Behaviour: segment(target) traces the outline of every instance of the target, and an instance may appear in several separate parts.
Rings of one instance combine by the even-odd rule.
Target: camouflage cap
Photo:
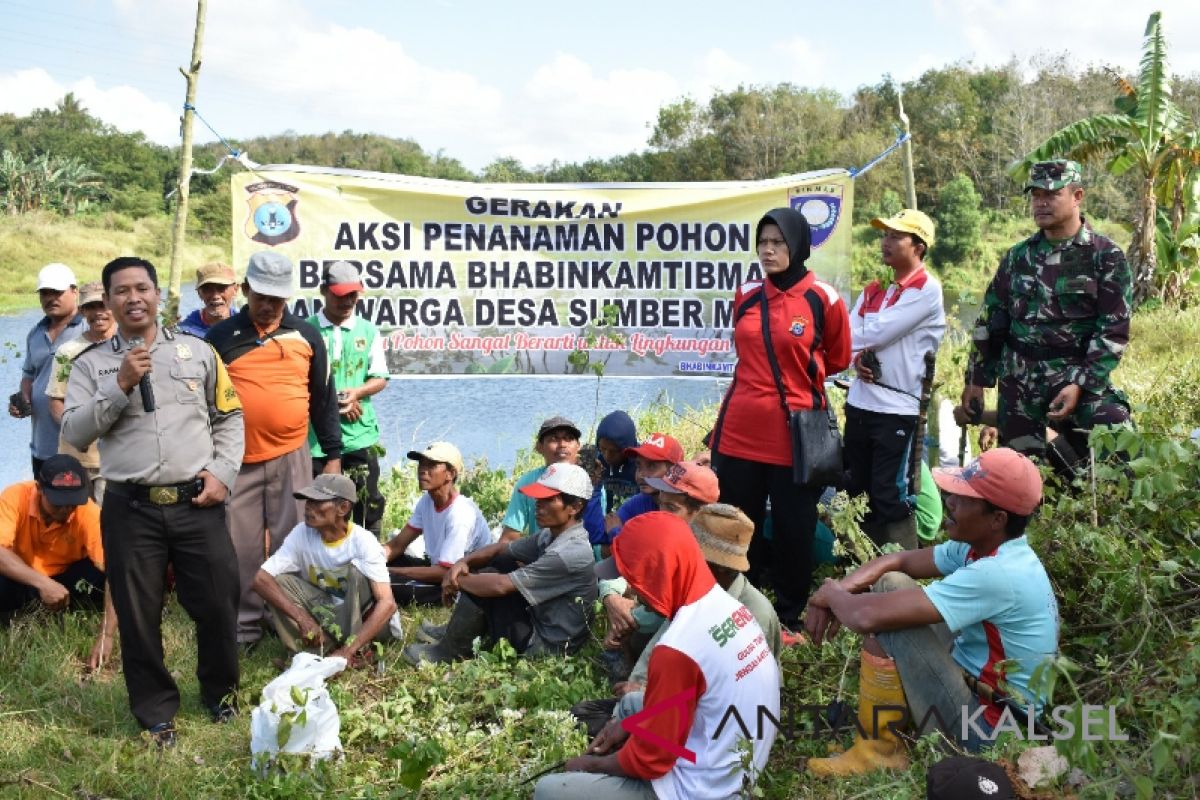
[[[1076,161],[1063,159],[1057,159],[1048,161],[1038,162],[1032,165],[1024,190],[1026,193],[1035,187],[1053,191],[1073,183],[1082,184],[1082,172],[1080,164]]]

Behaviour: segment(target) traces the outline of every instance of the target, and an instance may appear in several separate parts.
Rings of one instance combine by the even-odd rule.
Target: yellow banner
[[[731,330],[733,292],[742,283],[763,278],[754,243],[755,223],[770,209],[788,205],[802,212],[812,225],[813,250],[807,265],[848,299],[853,181],[845,170],[828,170],[765,181],[673,184],[478,184],[299,166],[267,166],[232,177],[233,258],[240,268],[254,251],[274,248],[296,264],[296,293],[290,307],[303,317],[319,311],[321,271],[332,261],[345,260],[358,265],[365,289],[358,312],[383,330],[389,366],[396,374],[578,374],[602,368],[605,375],[711,375],[731,372],[736,359]]]

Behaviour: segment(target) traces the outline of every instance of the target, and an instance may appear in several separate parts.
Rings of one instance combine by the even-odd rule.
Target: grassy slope
[[[36,307],[36,276],[39,269],[49,262],[62,262],[73,268],[81,283],[98,279],[103,265],[116,256],[135,254],[149,259],[161,270],[160,283],[166,284],[170,256],[171,220],[165,216],[133,221],[119,214],[65,218],[50,214],[38,213],[18,217],[0,216],[0,312]],[[192,275],[196,267],[211,260],[229,260],[228,246],[189,240],[186,245],[183,261],[183,276]]]

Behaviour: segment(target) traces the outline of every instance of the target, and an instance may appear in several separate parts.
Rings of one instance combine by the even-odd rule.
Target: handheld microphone
[[[151,412],[155,411],[155,399],[149,373],[149,371],[141,376],[138,384],[144,412]],[[129,349],[145,346],[145,342],[144,338],[139,336],[135,336],[128,339]]]

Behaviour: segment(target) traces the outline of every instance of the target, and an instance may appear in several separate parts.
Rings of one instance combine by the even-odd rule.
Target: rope
[[[911,134],[898,131],[897,137],[894,142],[877,156],[862,166],[856,169],[852,167],[849,169],[850,177],[856,178],[871,169],[883,160],[898,148],[905,142],[911,139]]]
[[[191,111],[218,139],[229,151],[232,158],[236,159],[241,155],[241,151],[232,147],[223,136],[214,129],[200,114],[194,105],[185,102],[184,107],[184,111]]]

